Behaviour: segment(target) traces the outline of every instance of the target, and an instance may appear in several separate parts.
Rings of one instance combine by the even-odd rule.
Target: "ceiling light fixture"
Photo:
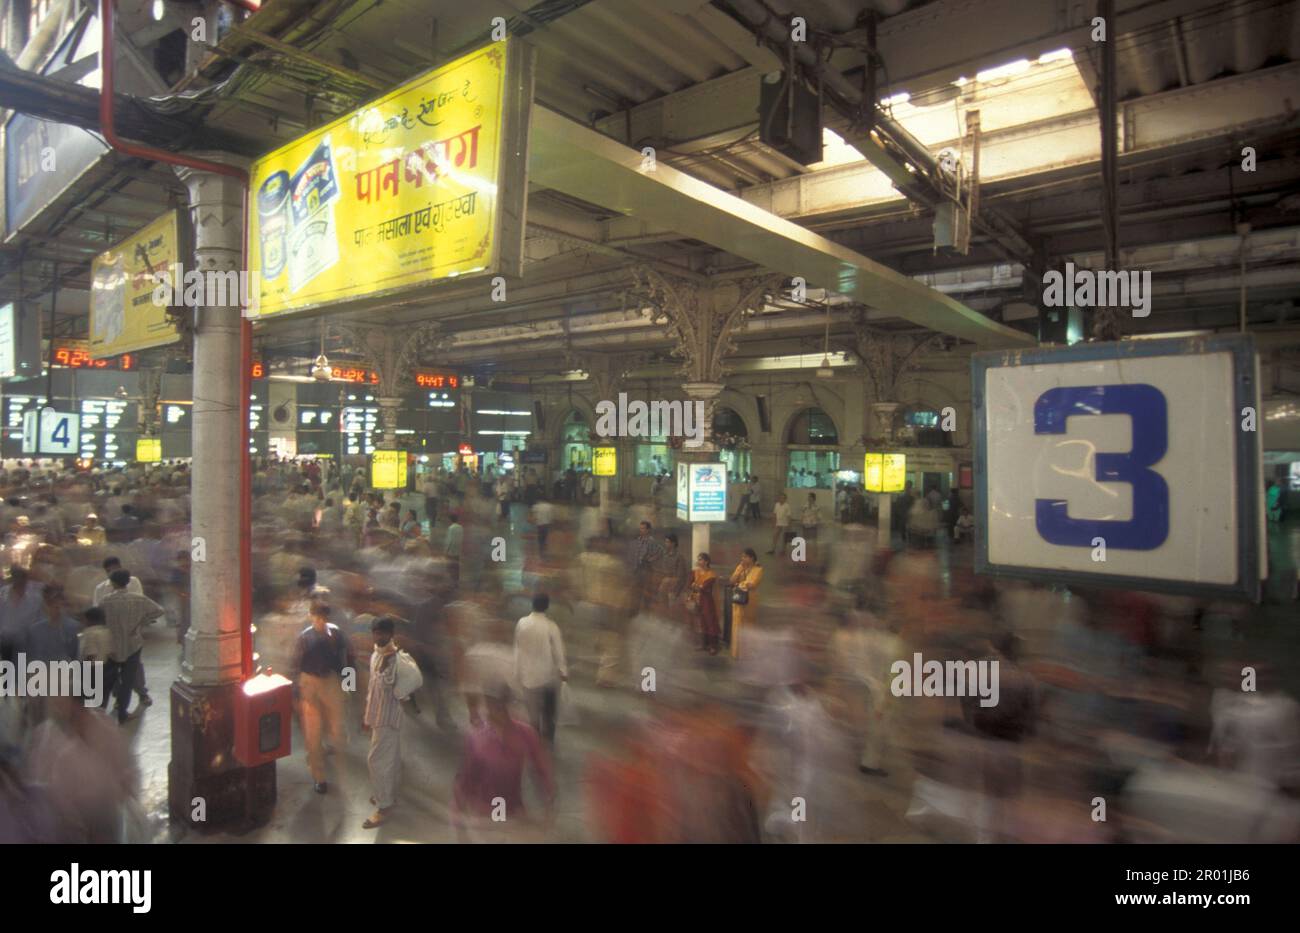
[[[310,372],[312,378],[320,382],[329,382],[333,374],[330,362],[325,352],[326,336],[325,323],[322,320],[321,333],[321,352],[314,362]]]

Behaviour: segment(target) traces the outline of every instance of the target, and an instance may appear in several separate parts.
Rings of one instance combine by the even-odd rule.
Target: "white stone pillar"
[[[237,292],[228,305],[197,308],[194,313],[191,511],[192,517],[191,624],[185,638],[181,680],[195,686],[214,686],[238,682],[241,676],[240,624],[242,591],[252,582],[240,580],[240,464],[249,451],[241,449],[240,306]],[[243,271],[244,187],[232,177],[178,167],[177,173],[189,191],[189,211],[196,245],[192,267],[203,272]],[[204,155],[212,161],[237,164],[230,156]]]
[[[892,493],[877,493],[875,497],[878,509],[878,547],[884,549],[892,548],[892,533],[891,529],[892,519]]]
[[[397,445],[397,433],[399,412],[402,402],[401,397],[381,397],[377,399],[380,410],[383,435],[383,446],[388,449],[394,449]]]
[[[893,418],[901,403],[893,402],[875,402],[871,406],[874,423],[872,437],[883,439],[887,447],[891,445],[894,437]],[[875,495],[878,508],[878,547],[887,549],[892,547],[892,493],[880,493]]]
[[[704,402],[703,433],[704,443],[699,447],[690,448],[682,446],[682,460],[687,463],[696,462],[707,462],[716,457],[717,451],[713,441],[713,416],[717,399],[724,387],[722,383],[694,382],[682,385],[690,402]],[[692,522],[690,566],[694,566],[695,557],[700,553],[710,551],[710,524],[705,522]],[[676,499],[676,477],[673,476],[674,500]],[[727,502],[728,513],[733,507],[733,503]]]

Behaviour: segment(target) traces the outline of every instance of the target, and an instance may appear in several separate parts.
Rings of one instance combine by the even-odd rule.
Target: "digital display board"
[[[132,372],[136,367],[137,359],[135,354],[128,353],[112,358],[95,358],[91,353],[88,343],[83,341],[55,342],[51,347],[49,362],[50,366],[75,369],[112,369]]]
[[[455,375],[416,371],[414,379],[418,387],[432,389],[458,388],[460,379]]]

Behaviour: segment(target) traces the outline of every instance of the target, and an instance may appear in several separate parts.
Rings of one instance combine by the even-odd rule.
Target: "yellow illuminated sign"
[[[866,453],[864,465],[864,488],[870,492],[882,492],[887,493],[904,491],[906,479],[906,455],[900,454]]]
[[[617,452],[615,447],[594,447],[593,452],[593,475],[599,477],[611,477],[617,475]]]
[[[518,140],[532,100],[523,100],[515,70],[532,61],[527,51],[508,42],[497,42],[408,82],[382,98],[257,160],[251,167],[249,225],[252,314],[266,316],[400,291],[435,280],[496,271],[520,273],[517,239],[522,242],[522,201],[526,188],[525,148]]]
[[[371,456],[371,487],[375,489],[405,489],[407,485],[407,452],[398,450],[374,450]]]
[[[177,213],[172,211],[158,218],[143,229],[92,261],[90,308],[90,352],[96,358],[108,357],[176,342],[180,338],[167,316],[169,289],[161,289],[162,302],[155,302],[155,292],[165,280],[158,278],[164,272],[170,277],[181,264]]]
[[[153,438],[137,438],[136,443],[136,461],[142,463],[152,463],[161,461],[161,438],[151,437]]]

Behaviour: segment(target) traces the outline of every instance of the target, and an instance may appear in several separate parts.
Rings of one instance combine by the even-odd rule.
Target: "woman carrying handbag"
[[[757,560],[756,551],[747,547],[743,552],[742,558],[731,576],[732,592],[732,614],[731,653],[733,658],[739,658],[741,632],[744,627],[754,621],[757,609],[756,590],[762,580],[763,569]]]

